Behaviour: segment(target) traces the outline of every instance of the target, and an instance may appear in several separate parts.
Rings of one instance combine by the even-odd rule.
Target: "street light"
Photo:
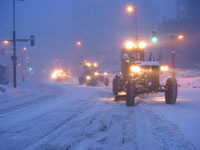
[[[185,39],[184,38],[184,35],[180,34],[179,36],[178,34],[178,39],[181,40]]]
[[[134,11],[134,7],[132,5],[128,5],[126,8],[126,10],[128,13],[132,13]]]
[[[179,40],[183,40],[184,36],[181,34],[170,34],[170,36],[172,43],[172,52],[171,50],[172,56],[172,75],[174,79],[176,75],[175,68],[175,39],[177,38]]]
[[[9,43],[9,40],[3,40],[3,44],[6,45],[10,44]]]
[[[25,47],[22,49],[25,51],[27,51],[27,48]]]
[[[137,16],[137,12],[135,7],[131,5],[128,5],[126,8],[126,12],[131,14],[134,13],[135,15],[135,22],[136,36],[136,44],[138,41],[138,25]]]
[[[83,46],[82,45],[82,42],[81,41],[77,41],[76,45],[79,47]]]

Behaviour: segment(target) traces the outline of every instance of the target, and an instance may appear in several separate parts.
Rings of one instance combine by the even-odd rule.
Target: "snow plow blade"
[[[115,96],[115,101],[125,101],[126,99],[126,95],[117,95],[119,96]]]

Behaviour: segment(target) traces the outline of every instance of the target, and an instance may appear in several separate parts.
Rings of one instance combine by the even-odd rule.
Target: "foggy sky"
[[[50,68],[56,58],[67,64],[72,64],[75,66],[79,65],[79,61],[76,60],[80,58],[80,54],[86,55],[91,59],[102,61],[106,59],[110,59],[117,60],[120,49],[123,41],[128,38],[133,38],[135,34],[133,17],[125,13],[124,9],[127,4],[134,4],[136,7],[138,12],[139,28],[140,38],[151,35],[151,30],[156,28],[156,25],[162,20],[164,16],[167,18],[175,18],[175,0],[96,0],[25,0],[25,2],[16,1],[16,20],[17,38],[29,38],[30,34],[34,34],[36,38],[36,47],[30,47],[28,43],[17,43],[17,50],[19,56],[19,50],[24,46],[28,46],[28,53],[31,58],[31,63],[37,72],[41,72],[45,68]],[[0,40],[7,38],[12,39],[12,0],[0,0]],[[79,48],[74,44],[79,40],[83,42],[83,46]],[[0,56],[0,64],[3,59],[9,59],[7,62],[11,62],[8,56]],[[13,47],[7,47],[10,49]]]

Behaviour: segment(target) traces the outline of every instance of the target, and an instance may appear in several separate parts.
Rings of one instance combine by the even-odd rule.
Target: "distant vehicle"
[[[62,81],[66,81],[70,79],[71,78],[70,71],[66,71],[62,69],[57,69],[53,70],[53,72],[51,74],[51,78],[53,81],[57,81],[61,82]]]
[[[106,72],[103,73],[99,72],[98,65],[98,63],[93,63],[86,61],[84,63],[84,67],[82,75],[79,78],[79,84],[82,85],[87,84],[85,85],[91,86],[95,86],[100,84],[104,84],[106,86],[110,85],[109,84],[109,82],[108,73]]]
[[[130,42],[128,44],[127,42],[125,48],[121,50],[121,70],[120,74],[115,76],[113,80],[113,93],[115,97],[116,102],[117,100],[125,98],[127,106],[133,106],[135,103],[135,97],[140,94],[148,93],[161,92],[165,92],[165,100],[167,104],[174,104],[176,103],[177,93],[177,82],[175,78],[168,78],[165,85],[161,85],[160,82],[160,72],[164,71],[165,72],[169,70],[168,66],[161,66],[159,62],[157,61],[145,61],[144,52],[145,44],[139,44],[135,45],[134,43]],[[125,95],[123,94],[121,93],[125,93]]]

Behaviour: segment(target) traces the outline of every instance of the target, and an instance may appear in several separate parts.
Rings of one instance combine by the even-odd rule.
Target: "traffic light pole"
[[[16,77],[17,79],[16,72],[17,72],[16,67],[17,62],[16,49],[16,36],[15,21],[15,0],[13,0],[13,43],[12,41],[13,45],[13,53],[12,57],[13,65],[13,87],[16,88],[17,86],[17,80]]]

